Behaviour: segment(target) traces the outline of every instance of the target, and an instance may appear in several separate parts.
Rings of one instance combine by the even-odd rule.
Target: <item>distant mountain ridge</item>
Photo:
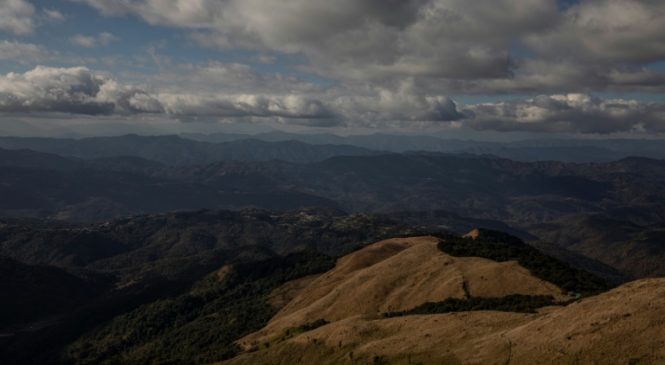
[[[168,165],[191,165],[206,164],[222,160],[261,161],[280,160],[299,163],[320,161],[337,155],[369,155],[379,153],[364,148],[347,145],[336,145],[330,144],[314,145],[296,141],[287,141],[269,142],[256,139],[247,139],[218,143],[211,143],[182,138],[174,135],[156,136],[125,135],[116,137],[96,137],[79,139],[0,137],[0,148],[11,149],[28,149],[40,152],[56,154],[62,156],[89,159],[125,156],[138,157]]]
[[[261,208],[281,211],[311,207],[320,207],[353,212],[387,213],[406,222],[420,222],[446,229],[470,228],[469,222],[512,232],[528,240],[546,240],[540,247],[558,257],[565,258],[601,275],[615,277],[618,282],[626,275],[636,277],[657,275],[662,271],[658,259],[665,251],[659,240],[663,231],[657,227],[665,218],[660,201],[665,194],[665,161],[642,158],[629,158],[609,163],[519,162],[491,157],[418,153],[365,156],[339,156],[313,163],[226,161],[194,166],[168,166],[136,157],[113,157],[89,160],[64,157],[25,150],[0,150],[0,214],[12,217],[36,217],[79,222],[98,222],[129,215],[204,209],[228,209]],[[602,242],[598,241],[604,226],[608,232],[621,226],[629,227],[625,234],[615,235]],[[602,215],[606,219],[598,232],[592,220],[578,219],[578,215]],[[602,249],[609,245],[622,255],[610,255]]]
[[[452,153],[468,153],[478,155],[493,155],[504,158],[522,161],[602,162],[614,161],[631,156],[638,156],[665,160],[665,140],[629,139],[531,139],[507,142],[480,141],[448,138],[428,135],[398,135],[377,133],[373,134],[340,136],[326,133],[312,134],[303,134],[274,131],[256,134],[232,134],[228,133],[204,134],[183,134],[183,137],[210,142],[232,141],[250,138],[276,142],[294,140],[314,144],[340,144],[351,145],[370,149],[395,152],[420,151]]]
[[[633,156],[660,159],[665,159],[665,140],[599,139],[538,139],[507,142],[500,142],[448,139],[432,136],[378,134],[340,136],[332,134],[300,134],[275,131],[256,134],[234,134],[228,133],[145,136],[133,134],[107,137],[90,137],[77,139],[63,138],[0,137],[0,148],[13,149],[28,149],[70,157],[90,158],[113,157],[124,155],[138,157],[170,165],[182,165],[203,164],[226,160],[257,161],[279,160],[301,163],[321,161],[330,157],[348,155],[361,156],[385,153],[423,152],[486,155],[526,162],[540,161],[589,162],[610,162]]]
[[[0,201],[0,213],[16,216],[75,213],[79,206],[94,211],[94,207],[111,212],[140,213],[208,208],[219,209],[254,207],[285,210],[311,206],[339,208],[349,211],[393,212],[446,210],[459,215],[522,224],[535,224],[578,213],[603,213],[613,218],[643,224],[656,223],[665,219],[659,200],[665,193],[665,161],[640,158],[631,158],[609,163],[578,164],[557,162],[519,162],[491,157],[480,157],[471,155],[393,154],[362,156],[337,156],[318,162],[304,164],[279,161],[222,161],[205,165],[171,167],[136,158],[122,157],[87,160],[66,158],[37,152],[0,149],[0,191],[5,198]]]

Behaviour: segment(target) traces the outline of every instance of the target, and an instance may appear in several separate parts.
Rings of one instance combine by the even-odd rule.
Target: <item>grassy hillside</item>
[[[665,348],[661,345],[665,338],[665,329],[662,321],[653,320],[665,316],[665,306],[661,300],[665,293],[665,281],[661,279],[649,279],[625,284],[609,292],[586,298],[565,307],[553,307],[539,313],[522,313],[483,311],[401,316],[389,318],[368,318],[356,317],[324,325],[258,351],[245,353],[221,364],[228,365],[289,365],[294,364],[345,365],[400,365],[417,364],[428,365],[451,364],[514,364],[519,365],[542,364],[660,364],[665,357]]]

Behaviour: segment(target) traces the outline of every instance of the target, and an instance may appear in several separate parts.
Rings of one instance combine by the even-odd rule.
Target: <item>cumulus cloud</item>
[[[496,103],[487,103],[468,106],[468,110],[475,116],[466,123],[473,128],[482,130],[587,133],[643,132],[660,133],[665,132],[665,105],[658,103],[639,102],[634,100],[614,99],[603,99],[586,94],[562,94],[558,95],[543,95],[527,100]]]
[[[33,61],[43,59],[46,55],[46,51],[34,44],[3,40],[4,41],[0,41],[0,61],[14,61],[23,62],[27,60]]]
[[[52,112],[93,115],[160,113],[185,118],[267,117],[293,119],[333,119],[333,114],[321,101],[297,95],[221,94],[150,92],[142,88],[130,85],[124,85],[107,76],[93,72],[86,67],[63,68],[39,67],[24,73],[11,73],[0,77],[0,112],[16,113],[21,112]]]
[[[528,43],[530,47],[548,58],[572,58],[597,63],[646,63],[662,60],[665,56],[665,33],[662,28],[665,23],[665,2],[650,0],[634,0],[630,1],[614,0],[587,0],[569,8],[556,28],[548,32],[528,36]]]
[[[352,125],[370,127],[408,123],[452,123],[480,130],[585,133],[643,132],[654,133],[665,133],[665,104],[621,99],[603,99],[586,94],[561,94],[543,95],[524,100],[468,105],[462,105],[441,94],[427,94],[413,77],[389,86],[373,86],[320,90],[307,88],[295,81],[276,77],[254,74],[252,70],[241,65],[213,63],[199,68],[188,66],[195,82],[191,84],[182,83],[178,89],[158,86],[151,88],[121,83],[106,74],[94,72],[84,67],[64,68],[38,67],[24,73],[10,73],[0,77],[0,113],[62,113],[92,115],[128,115],[149,114],[162,115],[181,120],[253,120],[269,118],[275,122],[319,126]],[[206,88],[203,79],[210,79],[213,83],[225,80],[232,84],[244,77],[255,77],[256,86],[264,82],[271,86],[262,92],[233,92],[233,85],[229,90]],[[180,77],[187,78],[186,75],[166,77],[165,84],[171,84]],[[293,82],[297,85],[290,90],[286,86]],[[281,80],[283,93],[278,93]]]
[[[665,2],[650,0],[585,0],[561,10],[556,0],[482,0],[470,2],[465,0],[342,0],[332,2],[321,0],[287,0],[276,2],[257,0],[77,0],[87,3],[107,15],[135,15],[150,24],[183,28],[189,32],[192,39],[204,46],[222,48],[247,48],[261,51],[303,54],[309,61],[299,69],[343,82],[360,80],[370,82],[375,86],[416,77],[420,82],[433,84],[431,94],[530,92],[585,92],[607,90],[638,91],[659,91],[652,79],[661,79],[663,74],[648,70],[648,64],[665,58],[665,36],[661,26],[665,21]]]
[[[223,91],[227,93],[234,93],[249,94],[259,92],[273,94],[299,94],[321,92],[321,87],[298,78],[277,73],[259,73],[249,65],[238,63],[209,62],[203,65],[182,64],[164,68],[162,72],[150,79],[151,84],[158,86],[162,89],[176,90],[186,84],[189,88],[209,92]]]
[[[310,59],[310,70],[338,78],[381,78],[389,76],[482,77],[498,77],[510,74],[510,60],[508,48],[515,37],[525,33],[540,31],[552,25],[558,14],[555,0],[499,0],[470,2],[461,0],[342,0],[332,3],[327,1],[293,0],[270,2],[259,0],[198,1],[144,0],[133,1],[115,0],[83,0],[108,15],[135,14],[151,24],[180,27],[195,31],[194,37],[199,43],[214,47],[238,47],[273,50],[289,53],[302,53]],[[501,8],[501,12],[487,10]]]
[[[66,17],[59,11],[55,9],[42,9],[42,17],[45,21],[53,23],[57,23],[65,21]]]
[[[138,100],[148,95],[144,92],[134,88],[121,86],[104,76],[93,73],[85,67],[63,68],[39,67],[24,73],[10,73],[4,76],[0,76],[0,112],[56,112],[94,115],[146,111],[150,112],[156,110],[140,110]]]
[[[87,48],[94,48],[100,46],[106,46],[113,42],[117,41],[120,39],[113,34],[108,32],[103,32],[96,35],[89,36],[85,35],[77,35],[70,38],[70,42],[75,45]]]
[[[456,102],[445,96],[435,95],[426,95],[419,90],[413,79],[408,79],[393,87],[374,87],[368,95],[348,95],[336,97],[334,104],[346,119],[354,121],[359,124],[368,123],[399,121],[419,121],[438,122],[453,121],[463,119],[467,116],[458,110]]]
[[[282,96],[250,95],[203,95],[181,94],[161,94],[157,97],[164,107],[166,113],[177,116],[190,117],[213,117],[218,118],[241,117],[274,117],[294,119],[328,119],[334,116],[319,100],[313,100],[294,95]]]
[[[23,0],[4,0],[0,8],[0,32],[8,32],[17,35],[23,35],[32,33],[35,25],[33,18],[35,11],[34,6],[27,1]]]

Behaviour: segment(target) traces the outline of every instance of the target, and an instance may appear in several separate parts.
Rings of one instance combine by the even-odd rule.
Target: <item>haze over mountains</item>
[[[197,142],[173,136],[159,137],[124,136],[74,140],[3,138],[1,144],[14,149],[0,149],[1,209],[3,216],[26,216],[85,222],[106,220],[129,215],[183,210],[259,208],[286,210],[308,207],[324,207],[353,212],[382,212],[386,213],[439,211],[469,221],[485,219],[480,224],[514,232],[530,240],[544,239],[551,244],[538,246],[558,257],[567,257],[579,263],[574,255],[579,254],[615,268],[617,274],[638,277],[660,275],[659,255],[665,251],[659,243],[658,226],[664,218],[661,200],[665,184],[664,163],[659,160],[632,157],[606,163],[571,163],[552,161],[518,162],[491,156],[467,154],[444,154],[420,152],[392,153],[347,146],[306,144],[301,142],[265,142],[252,140],[218,143]],[[608,242],[601,233],[606,228],[631,227],[626,234],[609,235],[622,249],[607,249]],[[420,217],[441,226],[443,214]],[[586,268],[612,276],[607,269],[593,264]],[[471,228],[473,224],[460,224],[452,229]],[[60,154],[30,151],[25,146]],[[580,219],[583,215],[599,217],[593,220]]]
[[[534,365],[665,365],[665,0],[87,0],[0,0],[0,365]]]
[[[274,131],[249,135],[224,133],[208,134],[183,134],[183,137],[208,142],[227,142],[248,139],[255,139],[274,142],[295,141],[321,145],[329,144],[350,145],[375,150],[396,152],[421,151],[455,153],[486,154],[521,161],[555,160],[573,162],[606,162],[632,156],[637,156],[661,159],[665,158],[665,144],[660,140],[632,139],[527,139],[508,142],[497,142],[443,138],[419,135],[395,135],[380,133],[362,135],[308,134]]]
[[[168,164],[201,164],[224,160],[241,160],[264,161],[274,159],[295,162],[314,162],[338,155],[369,155],[378,153],[420,151],[447,153],[464,153],[480,155],[491,155],[519,161],[555,160],[569,162],[607,162],[629,157],[665,158],[665,144],[662,140],[634,139],[538,139],[506,142],[495,142],[440,138],[432,136],[378,134],[340,136],[333,134],[303,134],[275,131],[255,134],[234,134],[228,133],[151,136],[128,135],[113,137],[101,137],[74,139],[54,138],[0,137],[0,148],[15,149],[26,149],[75,157],[90,158],[124,155],[135,156]]]
[[[659,300],[664,283],[654,279],[623,284],[634,279],[663,276],[665,160],[633,156],[604,162],[516,161],[488,154],[421,151],[398,152],[345,145],[249,140],[202,142],[174,136],[146,137],[132,135],[76,140],[2,137],[0,144],[0,268],[6,281],[0,289],[13,300],[3,302],[0,326],[0,361],[23,364],[212,363],[223,360],[231,364],[355,363],[489,363],[496,358],[526,364],[547,357],[555,362],[617,359],[658,362],[664,355],[651,349],[659,342],[659,325],[648,320],[660,314],[661,307],[648,305]],[[627,335],[634,339],[629,352],[612,344]],[[475,227],[497,229],[515,235],[480,229],[463,238],[457,237]],[[554,345],[543,344],[545,332]],[[636,298],[627,304],[620,301],[628,296]]]
[[[629,158],[600,164],[548,162],[519,163],[491,156],[460,155],[411,152],[400,154],[333,145],[311,145],[298,142],[265,142],[246,140],[218,144],[197,142],[175,137],[150,137],[126,136],[121,137],[75,140],[4,138],[0,144],[13,150],[1,150],[0,166],[5,170],[3,188],[8,194],[2,208],[6,213],[26,211],[35,214],[66,214],[67,207],[76,206],[80,220],[101,219],[126,214],[180,209],[221,208],[255,206],[276,209],[321,205],[354,211],[445,210],[468,216],[523,223],[536,223],[573,213],[590,212],[607,212],[612,217],[649,224],[663,217],[655,203],[662,192],[663,163],[656,160]],[[31,148],[59,156],[21,150]]]

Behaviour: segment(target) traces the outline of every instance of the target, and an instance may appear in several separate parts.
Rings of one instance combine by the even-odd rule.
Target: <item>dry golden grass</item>
[[[501,297],[512,294],[537,295],[551,295],[559,299],[567,298],[558,287],[535,277],[515,262],[497,262],[482,258],[458,258],[447,255],[437,248],[437,239],[433,237],[412,237],[386,240],[373,244],[340,259],[335,268],[314,279],[307,285],[284,306],[265,328],[240,340],[239,344],[247,349],[268,341],[283,334],[285,330],[322,319],[332,322],[358,316],[376,317],[385,312],[408,310],[426,302],[442,301],[449,298],[480,297]],[[302,287],[297,283],[287,283],[286,287],[276,291],[294,293],[293,287]]]
[[[419,364],[665,364],[665,279],[647,279],[626,284],[612,291],[582,300],[566,307],[551,307],[536,314],[524,314],[486,311],[398,317],[385,319],[374,319],[358,316],[347,318],[301,334],[289,340],[273,344],[270,348],[242,355],[224,363],[228,365],[250,364],[254,365],[269,364]]]

